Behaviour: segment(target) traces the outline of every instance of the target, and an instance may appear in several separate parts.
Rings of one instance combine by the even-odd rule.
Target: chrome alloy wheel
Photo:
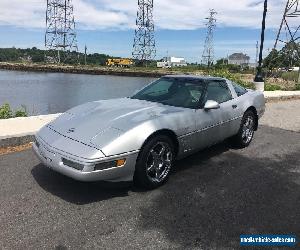
[[[250,115],[248,116],[247,116],[244,122],[242,129],[242,139],[245,144],[249,143],[253,139],[254,131],[254,123],[255,125],[254,118]]]
[[[172,150],[168,144],[164,142],[157,142],[159,143],[155,144],[149,152],[147,159],[146,166],[147,176],[154,182],[160,183],[161,182],[167,177],[171,169],[173,158]]]

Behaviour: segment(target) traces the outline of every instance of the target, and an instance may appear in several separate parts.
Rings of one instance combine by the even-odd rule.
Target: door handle
[[[237,105],[232,105],[232,108],[235,109],[237,108]]]

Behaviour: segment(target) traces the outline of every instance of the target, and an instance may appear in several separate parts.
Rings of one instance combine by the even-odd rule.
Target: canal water
[[[0,70],[0,104],[9,103],[13,109],[20,108],[22,104],[25,106],[29,115],[33,115],[50,114],[63,112],[75,106],[91,101],[101,100],[115,98],[131,96],[135,91],[143,87],[154,80],[154,78],[130,77],[93,75],[61,73],[27,72]]]

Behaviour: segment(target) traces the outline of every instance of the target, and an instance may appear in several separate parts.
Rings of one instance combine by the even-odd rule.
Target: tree
[[[222,65],[227,65],[228,63],[228,59],[226,58],[222,58],[218,60],[217,59],[216,64],[217,66]]]
[[[263,68],[267,68],[271,70],[277,67],[279,66],[276,66],[280,64],[280,58],[279,53],[276,49],[272,49],[272,50],[269,54],[263,61]]]
[[[14,48],[0,48],[0,62],[17,62],[21,60],[23,58],[31,58],[32,62],[44,62],[45,60],[45,51],[37,48],[36,47],[24,49],[19,49],[12,47]],[[87,56],[87,60],[88,64],[93,65],[105,65],[108,58],[115,58],[108,55],[95,53],[94,54],[90,54]],[[79,63],[84,65],[84,54],[72,50],[64,63],[74,65],[78,64],[78,63],[77,59],[79,59]],[[65,58],[65,52],[61,52],[61,56]]]
[[[278,51],[274,48],[264,60],[263,64],[264,68],[267,68],[271,70],[273,69],[280,68],[289,68],[295,66],[300,66],[300,44],[292,41],[288,43],[282,48],[282,49]]]

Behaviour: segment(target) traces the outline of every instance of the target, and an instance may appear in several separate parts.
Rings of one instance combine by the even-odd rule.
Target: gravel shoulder
[[[260,124],[263,125],[269,126],[297,132],[300,132],[300,100],[295,100],[291,101],[273,102],[266,104],[266,112],[262,119],[260,120]]]

